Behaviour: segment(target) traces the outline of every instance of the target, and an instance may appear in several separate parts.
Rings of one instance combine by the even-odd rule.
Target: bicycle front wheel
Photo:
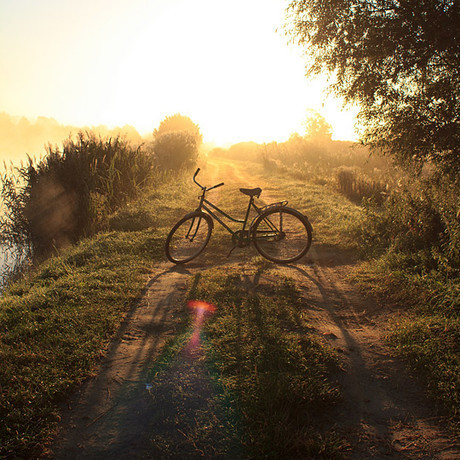
[[[253,225],[252,236],[254,244],[259,253],[267,259],[276,263],[289,263],[298,260],[306,254],[311,246],[312,236],[312,228],[307,218],[299,212],[291,208],[280,206],[268,210],[259,216]]]
[[[213,226],[212,218],[207,214],[197,211],[187,215],[178,222],[174,226],[167,237],[165,246],[166,256],[172,262],[178,264],[189,262],[200,254],[204,250],[210,239]]]

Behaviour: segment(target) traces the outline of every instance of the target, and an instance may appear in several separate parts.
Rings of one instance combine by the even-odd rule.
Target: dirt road
[[[343,399],[334,412],[324,417],[324,424],[347,442],[348,448],[343,456],[358,459],[369,458],[460,459],[460,446],[447,432],[433,405],[427,401],[421,388],[398,360],[394,359],[385,343],[385,324],[389,316],[397,312],[362,297],[345,279],[353,263],[348,256],[314,244],[309,254],[300,263],[276,268],[271,274],[289,276],[295,280],[305,300],[305,309],[314,330],[343,355],[344,371],[337,376],[343,391]],[[140,301],[133,306],[97,373],[72,399],[63,414],[60,434],[51,448],[51,456],[58,459],[97,458],[153,458],[149,445],[158,411],[148,393],[147,373],[166,340],[175,334],[176,319],[183,308],[183,297],[192,275],[215,266],[227,264],[245,269],[255,253],[253,248],[238,249],[227,260],[226,255],[232,244],[226,240],[223,251],[216,255],[208,252],[185,267],[177,267],[165,262],[156,267]],[[216,202],[239,187],[261,187],[264,191],[262,197],[267,203],[283,198],[279,191],[270,186],[269,178],[255,175],[239,164],[223,161],[210,163],[200,177],[207,186],[224,180],[227,187],[215,190],[213,198]],[[196,456],[213,457],[208,453],[198,452]]]

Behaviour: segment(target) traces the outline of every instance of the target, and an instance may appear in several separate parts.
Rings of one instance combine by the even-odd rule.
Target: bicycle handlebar
[[[224,185],[223,181],[222,183],[220,183],[216,185],[206,189],[208,191]]]
[[[197,168],[197,169],[193,176],[193,180],[202,190],[209,191],[216,188],[224,185],[224,183],[223,182],[209,188],[207,188],[203,186],[199,183],[197,182],[196,177],[198,174],[200,170],[200,168]]]

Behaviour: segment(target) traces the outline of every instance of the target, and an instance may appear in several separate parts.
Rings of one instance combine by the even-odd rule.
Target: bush
[[[26,252],[36,258],[46,257],[56,247],[60,247],[70,244],[107,226],[108,216],[129,199],[134,197],[140,188],[150,183],[154,167],[152,158],[120,137],[103,139],[90,132],[80,132],[76,140],[70,138],[64,143],[62,150],[49,146],[45,157],[36,165],[30,159],[28,165],[17,169],[16,173],[6,174],[2,177],[2,197],[7,209],[4,215],[0,216],[1,234],[1,243],[21,253]]]
[[[417,271],[426,272],[432,270],[438,270],[450,278],[460,275],[460,221],[457,216],[459,189],[458,185],[444,183],[442,179],[435,176],[427,178],[408,181],[392,191],[382,207],[370,200],[365,205],[365,215],[360,236],[363,244],[368,251],[373,251],[377,248],[381,251],[388,250],[410,254],[413,259],[413,267],[418,266]]]
[[[156,139],[163,134],[168,132],[185,131],[192,135],[195,139],[198,148],[202,143],[203,138],[198,125],[192,121],[189,117],[177,113],[166,117],[160,124],[157,129],[154,130],[153,134]]]
[[[182,169],[189,169],[195,166],[198,156],[198,149],[195,137],[187,131],[171,131],[157,136],[152,146],[154,155],[155,163],[160,169],[178,171]]]

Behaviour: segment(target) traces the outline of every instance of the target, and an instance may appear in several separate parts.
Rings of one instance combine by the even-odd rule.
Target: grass
[[[287,195],[296,197],[295,206],[307,214],[313,225],[316,243],[329,244],[336,249],[349,249],[355,252],[357,259],[361,259],[360,267],[352,277],[368,295],[379,297],[383,303],[397,303],[404,308],[405,313],[394,318],[390,323],[391,331],[387,339],[395,354],[401,356],[425,384],[428,394],[442,405],[450,416],[456,430],[460,431],[460,382],[458,378],[460,374],[460,322],[458,266],[452,264],[453,256],[449,258],[449,251],[454,254],[456,229],[455,222],[455,207],[458,200],[432,185],[437,200],[428,199],[420,192],[416,199],[408,200],[406,196],[395,197],[394,214],[385,222],[385,213],[379,221],[377,209],[373,222],[369,217],[369,212],[338,194],[331,186],[326,175],[321,183],[316,176],[316,183],[294,180],[291,171],[287,169],[284,173],[279,170],[271,176],[271,182]],[[402,225],[398,232],[398,224],[406,214],[413,219],[418,219],[416,230],[430,226],[430,215],[417,212],[417,198],[428,207],[439,202],[442,216],[450,233],[445,232],[442,247],[423,250],[417,249],[418,236]],[[402,172],[394,170],[394,174],[398,176]],[[391,228],[397,228],[392,236]],[[382,175],[382,184],[387,180]]]
[[[313,235],[315,243],[331,245],[341,249],[357,249],[356,230],[360,222],[361,210],[360,206],[344,197],[330,185],[322,185],[306,180],[295,179],[288,173],[278,172],[270,176],[271,187],[265,190],[276,200],[288,199],[288,205],[297,209],[305,214],[309,219],[314,231]],[[261,176],[265,175],[262,166],[253,164],[252,172]],[[265,189],[260,198],[264,198]]]
[[[20,281],[10,285],[4,292],[0,300],[0,360],[2,364],[0,375],[0,457],[29,458],[41,455],[55,430],[59,416],[57,406],[74,388],[93,372],[97,363],[133,302],[144,287],[153,263],[163,257],[164,238],[170,226],[187,204],[188,187],[170,184],[162,190],[152,190],[139,202],[120,210],[126,228],[136,227],[138,231],[102,233],[62,252],[39,267]],[[138,216],[140,212],[164,218],[156,226],[140,229]],[[153,220],[147,219],[145,225]]]
[[[399,304],[404,312],[391,318],[388,340],[397,355],[401,356],[423,381],[430,397],[434,400],[440,402],[444,409],[450,416],[455,430],[460,432],[460,350],[460,312],[459,303],[460,281],[456,279],[445,280],[439,273],[419,273],[411,257],[400,254],[392,254],[388,253],[361,266],[352,277],[364,291],[380,299],[381,303]]]
[[[314,229],[314,242],[331,246],[335,249],[353,250],[357,261],[361,259],[359,267],[350,278],[357,282],[366,294],[379,297],[382,303],[397,303],[404,308],[405,313],[394,318],[390,323],[391,331],[387,339],[395,355],[401,356],[425,384],[428,394],[442,405],[450,416],[458,432],[460,424],[460,382],[458,378],[460,374],[460,343],[459,298],[460,286],[458,276],[452,276],[455,267],[449,268],[446,254],[438,253],[439,270],[429,269],[426,260],[431,260],[432,255],[402,247],[396,250],[388,239],[389,224],[379,227],[376,223],[368,221],[362,208],[339,194],[331,185],[326,176],[322,182],[315,178],[315,182],[293,178],[291,170],[275,169],[270,179],[275,189],[282,190],[285,196],[294,197],[293,205],[308,215]],[[414,235],[402,232],[394,237],[396,241],[406,241],[413,244]],[[408,206],[405,210],[401,199],[402,208],[395,214],[393,222],[397,222],[404,212],[415,215]],[[450,209],[446,199],[445,209]],[[385,245],[382,250],[382,239]]]
[[[186,375],[189,385],[182,386],[182,392],[175,397],[176,401],[188,401],[176,408],[177,419],[180,427],[187,427],[188,438],[179,450],[172,438],[175,432],[170,430],[154,440],[156,446],[165,446],[160,452],[163,456],[174,455],[190,458],[200,451],[218,458],[306,458],[333,458],[341,447],[334,437],[320,432],[317,424],[318,414],[333,406],[339,396],[339,390],[328,377],[330,368],[336,367],[338,360],[334,352],[308,331],[308,323],[303,315],[300,297],[294,283],[289,279],[260,280],[266,265],[259,263],[259,267],[241,274],[240,270],[228,268],[214,269],[196,275],[188,295],[189,299],[199,299],[215,306],[215,311],[209,315],[201,332],[202,356],[192,364],[183,358],[183,352],[187,339],[182,341],[179,347],[175,341],[153,374],[153,397],[164,394],[165,385],[175,381],[174,389],[180,386],[173,377],[180,362],[182,380]],[[208,388],[207,404],[201,403],[197,421],[196,412],[187,412],[187,407],[197,399],[197,391],[187,394],[190,383],[190,375],[201,374],[199,389]],[[211,438],[214,451],[210,454],[209,449]]]
[[[314,420],[327,408],[333,406],[338,397],[338,390],[329,379],[329,368],[338,365],[335,355],[310,333],[295,286],[290,279],[270,278],[266,271],[270,265],[250,257],[256,252],[251,248],[237,249],[231,256],[249,263],[253,270],[244,273],[228,267],[225,256],[231,247],[228,234],[217,226],[212,239],[201,260],[225,264],[226,268],[214,269],[195,277],[188,298],[208,301],[218,307],[201,329],[202,350],[196,363],[187,362],[184,348],[193,333],[193,321],[187,321],[183,334],[170,343],[152,375],[152,396],[162,409],[166,429],[152,438],[152,447],[160,456],[257,457],[294,457],[332,458],[341,449],[335,437],[322,433]],[[56,428],[59,417],[58,406],[78,384],[90,375],[124,317],[144,286],[153,263],[162,258],[164,237],[172,224],[196,205],[196,189],[187,175],[185,184],[170,184],[163,189],[154,189],[108,218],[110,232],[102,233],[62,252],[7,289],[0,301],[0,418],[0,456],[26,458],[42,455]],[[459,396],[459,358],[458,279],[445,280],[430,274],[410,269],[411,261],[387,254],[362,267],[356,278],[368,293],[409,306],[404,315],[395,317],[389,342],[424,378],[432,395],[442,400],[454,418],[458,418]],[[357,252],[359,248],[356,236],[360,224],[361,208],[343,197],[331,187],[277,173],[270,177],[271,186],[264,189],[262,198],[285,199],[308,216],[314,228],[314,243]],[[221,188],[221,208],[237,216],[243,212],[246,198]],[[253,174],[263,175],[262,165],[248,164]],[[188,403],[195,410],[187,411],[183,407]],[[180,374],[181,366],[186,366],[187,372]],[[170,437],[174,429],[179,437]]]

